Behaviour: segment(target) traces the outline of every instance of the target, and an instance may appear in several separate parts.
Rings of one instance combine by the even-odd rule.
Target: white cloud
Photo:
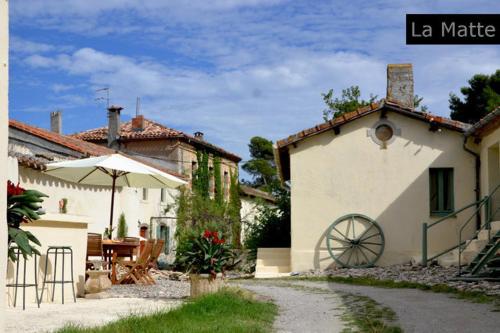
[[[61,71],[89,85],[89,92],[110,85],[112,102],[124,105],[129,113],[133,113],[136,96],[141,96],[144,113],[173,127],[204,131],[208,138],[242,154],[246,153],[248,139],[255,134],[278,139],[321,121],[322,100],[320,94],[332,87],[336,93],[351,85],[359,85],[366,98],[371,93],[384,97],[385,93],[385,67],[387,63],[410,62],[414,64],[416,91],[435,114],[448,115],[448,93],[459,90],[474,73],[491,73],[499,67],[500,51],[497,46],[406,46],[404,39],[404,18],[406,13],[433,12],[471,12],[492,11],[500,6],[487,1],[436,1],[427,3],[411,1],[282,1],[248,0],[193,1],[69,0],[26,0],[13,2],[12,13],[14,25],[66,33],[86,37],[77,51],[62,51],[45,44],[35,45],[23,44],[26,51],[25,63],[34,68]],[[98,42],[101,35],[106,35],[107,52],[98,51],[91,43],[94,37]],[[125,39],[137,57],[128,56],[124,49],[113,50]],[[142,45],[153,52],[139,53]]]

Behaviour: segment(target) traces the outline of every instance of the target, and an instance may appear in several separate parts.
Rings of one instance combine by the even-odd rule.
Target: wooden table
[[[113,258],[124,257],[128,257],[132,260],[134,250],[140,245],[136,243],[118,241],[112,240],[103,240],[102,243],[104,255],[105,259],[109,261],[111,268],[111,280],[113,284],[117,284],[116,269],[116,262],[114,262]]]

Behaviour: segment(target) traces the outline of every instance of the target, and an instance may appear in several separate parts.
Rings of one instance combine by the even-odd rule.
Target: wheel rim
[[[383,253],[385,245],[384,233],[376,221],[362,214],[348,214],[336,220],[328,229],[326,236],[327,247],[330,255],[338,265],[348,268],[360,268],[373,266]]]

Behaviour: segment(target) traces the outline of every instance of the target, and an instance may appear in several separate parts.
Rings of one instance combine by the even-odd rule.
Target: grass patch
[[[295,280],[323,281],[347,284],[378,287],[383,288],[397,288],[416,289],[433,292],[451,294],[455,297],[477,303],[491,303],[500,308],[500,296],[495,296],[487,295],[479,291],[463,291],[445,284],[426,285],[421,283],[405,281],[380,280],[372,277],[348,277],[330,276],[328,277],[314,277],[296,278],[292,277],[286,279]]]
[[[345,293],[339,293],[347,310],[342,319],[349,326],[343,330],[342,333],[360,332],[373,333],[401,333],[404,331],[395,323],[397,318],[393,310],[388,307],[383,306],[372,299],[368,297],[364,296]]]
[[[87,328],[68,326],[55,332],[60,333],[158,333],[191,332],[195,333],[210,332],[233,332],[238,333],[253,332],[271,332],[274,319],[277,313],[277,306],[272,303],[255,300],[250,293],[234,288],[228,288],[221,292],[200,297],[189,302],[174,310],[161,312],[143,316],[132,315],[101,327]]]

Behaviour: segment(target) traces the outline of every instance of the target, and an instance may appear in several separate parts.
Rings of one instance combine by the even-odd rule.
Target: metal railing
[[[461,255],[463,251],[479,233],[479,232],[486,229],[490,230],[490,224],[493,218],[499,210],[498,208],[493,215],[491,211],[492,207],[492,199],[496,192],[500,193],[499,189],[500,185],[498,185],[489,195],[478,201],[476,201],[453,212],[433,222],[424,222],[422,225],[423,230],[422,237],[422,265],[427,266],[428,262],[433,260],[447,253],[459,248],[459,268],[461,264]],[[455,218],[459,214],[472,207],[476,207],[469,218],[463,223],[460,229],[458,244],[436,254],[431,257],[428,257],[428,231],[432,228],[451,218]],[[480,229],[475,232],[473,237],[468,240],[462,240],[462,235],[464,230],[469,224],[481,211],[485,207],[485,222]],[[488,239],[491,239],[491,231],[490,231],[488,235]]]

